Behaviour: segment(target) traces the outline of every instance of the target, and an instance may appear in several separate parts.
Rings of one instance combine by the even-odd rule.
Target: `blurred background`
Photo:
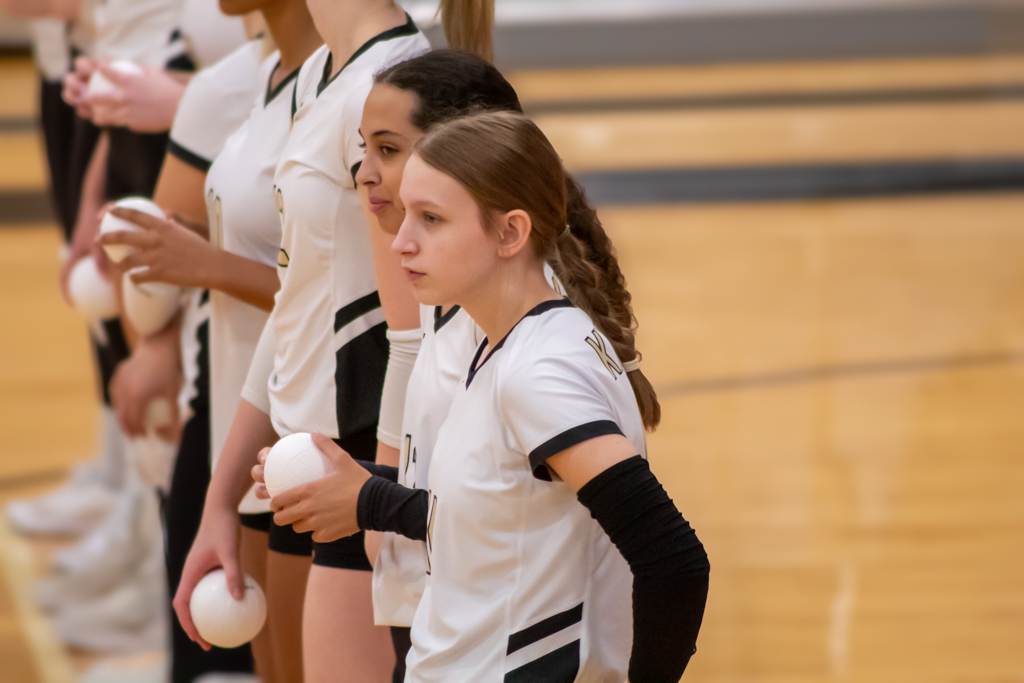
[[[638,317],[644,368],[658,390],[666,417],[648,444],[655,470],[697,530],[712,560],[711,595],[696,655],[684,680],[699,682],[925,681],[1024,681],[1024,526],[1024,3],[974,0],[497,0],[496,61],[517,87],[525,105],[596,202],[619,251]],[[0,398],[0,503],[51,489],[94,450],[98,398],[84,320],[64,304],[57,285],[61,236],[55,222],[37,116],[37,76],[24,23],[0,18]],[[18,537],[0,530],[0,682],[75,681],[105,655],[65,648],[32,601],[31,587],[55,545]],[[432,25],[436,2],[402,2],[422,26]]]

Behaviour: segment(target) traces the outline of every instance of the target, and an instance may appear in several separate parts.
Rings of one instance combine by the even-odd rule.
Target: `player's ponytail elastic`
[[[611,343],[619,360],[631,367],[641,357],[635,346],[636,321],[614,249],[592,205],[588,202],[582,189],[564,170],[559,157],[539,128],[524,115],[507,112],[491,112],[460,118],[433,128],[418,144],[416,154],[429,165],[454,178],[472,195],[486,217],[519,209],[529,213],[532,223],[531,240],[536,256],[548,260],[574,305],[583,310]],[[654,429],[660,421],[660,407],[654,389],[639,368],[625,367],[646,428]]]
[[[458,50],[465,50],[476,54],[489,62],[493,62],[494,56],[493,42],[494,0],[441,0],[440,7],[441,21],[449,47]]]

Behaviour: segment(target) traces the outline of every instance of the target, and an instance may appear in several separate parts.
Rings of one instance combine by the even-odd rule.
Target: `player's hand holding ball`
[[[258,456],[259,464],[253,468],[253,478],[258,483],[257,496],[264,499],[270,498],[275,522],[280,526],[291,524],[295,531],[301,533],[312,531],[314,541],[324,544],[359,532],[356,509],[360,490],[371,475],[332,440],[318,433],[289,435],[271,449],[263,449]],[[324,472],[317,479],[311,480],[319,472]]]
[[[93,112],[92,120],[98,126],[122,126],[141,133],[160,133],[170,130],[178,105],[183,95],[187,82],[157,67],[142,67],[123,60],[114,61],[102,60],[96,64],[96,70],[90,81],[86,102]]]
[[[118,230],[106,232],[100,236],[99,243],[109,252],[112,248],[126,254],[120,262],[120,267],[126,271],[133,271],[130,278],[137,284],[152,282],[167,283],[185,287],[204,287],[211,280],[209,273],[215,269],[213,248],[208,241],[175,221],[152,215],[135,209],[116,206],[109,211],[110,215],[135,226],[138,230]]]

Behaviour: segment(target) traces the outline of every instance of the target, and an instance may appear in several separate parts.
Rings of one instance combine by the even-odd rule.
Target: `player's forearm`
[[[248,304],[266,311],[273,310],[275,296],[280,287],[280,282],[275,268],[222,250],[214,250],[206,268],[204,278],[207,282],[206,286],[225,293]]]
[[[251,468],[257,464],[257,455],[261,449],[272,446],[278,439],[268,415],[244,399],[240,399],[238,408],[209,487],[206,503],[209,508],[233,513],[253,483],[251,476]]]
[[[105,132],[100,137],[94,150],[83,179],[81,196],[72,245],[72,253],[82,255],[89,252],[98,233],[99,221],[97,216],[104,203],[109,145],[108,137]]]

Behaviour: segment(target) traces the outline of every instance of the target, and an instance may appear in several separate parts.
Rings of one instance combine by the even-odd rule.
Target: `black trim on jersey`
[[[192,72],[196,71],[196,64],[188,54],[181,54],[169,60],[165,65],[165,70],[169,71]]]
[[[375,291],[350,303],[337,311],[335,315],[334,332],[336,333],[360,317],[376,309],[381,307],[379,292]]]
[[[540,315],[550,310],[561,308],[572,308],[574,307],[568,298],[561,298],[542,302],[526,313],[493,348],[484,360],[477,365],[483,351],[489,343],[486,337],[485,337],[472,361],[467,377],[466,386],[468,388],[479,369],[503,346],[508,337],[521,321],[528,317]]]
[[[434,325],[433,327],[435,334],[456,315],[460,309],[460,305],[454,305],[448,312],[442,315],[442,306],[436,306],[434,312]]]
[[[296,79],[301,69],[301,66],[295,69],[282,80],[282,81],[272,88],[273,77],[280,65],[280,60],[272,71],[268,79],[264,102],[264,107],[268,106],[284,89],[290,82]]]
[[[211,166],[212,162],[180,145],[170,138],[167,144],[167,153],[203,173],[208,173]]]
[[[505,674],[503,683],[572,683],[576,678],[579,672],[580,662],[580,640],[576,640]]]
[[[297,100],[296,102],[297,94],[297,83],[295,88],[293,88],[291,102],[291,120],[294,121],[294,117],[297,112]]]
[[[210,289],[206,289],[202,291],[199,302],[199,306],[202,306],[208,304],[210,300]]]
[[[171,33],[169,37],[168,44],[171,44],[177,40],[181,40],[183,37],[182,32],[180,28],[175,28]]]
[[[321,80],[317,87],[317,96],[339,76],[344,70],[348,66],[361,56],[377,43],[400,37],[409,36],[419,33],[419,29],[413,21],[410,15],[406,13],[406,23],[383,32],[372,38],[358,48],[335,75],[331,76],[333,61],[333,55],[329,53],[323,72]]]
[[[543,469],[546,459],[578,444],[600,436],[615,434],[622,435],[624,434],[615,422],[607,420],[600,420],[576,426],[565,431],[553,437],[533,450],[529,455],[530,464],[536,475],[538,469]],[[548,474],[544,469],[544,475]]]
[[[345,439],[355,433],[371,427],[376,428],[380,410],[380,404],[389,353],[389,347],[386,335],[387,326],[384,321],[357,336],[339,349],[335,354],[336,362],[335,373],[336,411],[339,439]],[[375,432],[371,435],[375,447],[376,441]],[[372,453],[362,457],[373,457]]]
[[[533,625],[511,635],[508,640],[507,656],[519,650],[580,622],[582,619],[584,603],[580,603],[579,605],[547,618]]]
[[[362,159],[354,164],[350,170],[354,185],[358,188],[358,183],[356,179],[356,176],[362,164]]]

